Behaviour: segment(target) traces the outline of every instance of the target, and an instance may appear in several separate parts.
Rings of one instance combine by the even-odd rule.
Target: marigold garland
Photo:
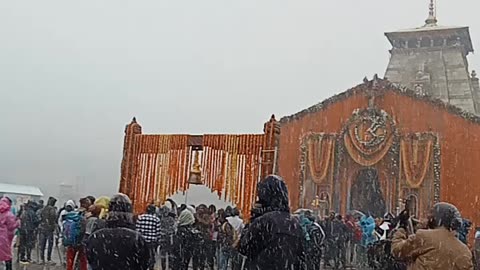
[[[322,134],[317,135],[313,135],[307,140],[308,150],[308,162],[311,176],[313,181],[318,184],[322,184],[327,180],[327,176],[330,171],[331,167],[331,161],[334,157],[333,156],[335,144],[335,137]]]
[[[161,204],[170,196],[179,191],[185,192],[188,188],[188,179],[192,164],[192,147],[188,145],[189,135],[136,135],[133,141],[132,176],[131,183],[125,182],[121,185],[132,187],[128,194],[134,203],[135,213],[143,212],[147,205],[151,203]],[[231,202],[241,209],[244,215],[248,215],[253,202],[256,196],[256,186],[260,173],[260,160],[261,150],[265,143],[265,135],[205,135],[203,139],[202,167],[205,184],[220,197]]]
[[[432,156],[434,143],[436,138],[432,135],[428,134],[423,134],[419,135],[415,134],[408,137],[402,138],[400,143],[403,172],[404,172],[407,183],[412,188],[417,188],[421,187],[431,165]]]

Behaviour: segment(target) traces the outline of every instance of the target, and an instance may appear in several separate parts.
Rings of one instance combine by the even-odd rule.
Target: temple
[[[474,72],[469,73],[467,57],[473,48],[467,27],[439,27],[432,2],[429,15],[424,26],[415,29],[386,33],[393,47],[385,78],[376,75],[370,80],[365,78],[363,83],[291,116],[284,117],[278,122],[273,116],[264,126],[263,133],[232,135],[145,135],[135,119],[126,127],[120,190],[132,197],[137,211],[144,209],[145,204],[151,202],[161,203],[173,193],[187,190],[189,184],[205,184],[220,196],[238,206],[247,216],[256,196],[256,183],[270,173],[280,174],[288,185],[291,208],[314,208],[320,216],[333,211],[343,214],[358,211],[378,217],[388,212],[397,213],[407,207],[417,218],[426,217],[430,208],[437,202],[446,201],[455,204],[466,218],[479,225],[480,189],[476,179],[480,173],[480,152],[479,81]],[[190,172],[197,176],[193,182],[187,181]]]
[[[473,113],[480,113],[480,88],[474,71],[470,72],[467,58],[468,54],[474,51],[468,27],[455,27],[439,25],[436,17],[434,5],[432,0],[428,17],[423,26],[416,28],[384,33],[392,45],[390,60],[385,75],[388,80],[409,88],[421,95],[427,95],[439,99]]]

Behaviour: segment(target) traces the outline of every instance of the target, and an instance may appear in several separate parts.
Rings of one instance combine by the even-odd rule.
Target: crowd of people
[[[353,266],[359,269],[468,269],[473,269],[472,255],[467,246],[468,222],[462,218],[455,206],[445,203],[436,203],[426,225],[413,220],[407,209],[397,216],[388,214],[381,218],[376,218],[357,212],[344,217],[333,212],[327,217],[321,217],[310,209],[300,209],[291,214],[287,186],[279,176],[270,176],[258,183],[257,191],[258,197],[249,217],[243,217],[240,209],[229,207],[218,209],[213,205],[178,205],[170,199],[163,205],[149,205],[143,214],[134,216],[131,200],[125,194],[118,194],[110,198],[89,196],[79,200],[77,205],[73,199],[57,210],[56,198],[49,198],[46,205],[41,202],[27,202],[16,214],[8,197],[0,199],[0,261],[4,261],[7,270],[12,270],[13,241],[16,234],[17,259],[22,264],[32,263],[32,251],[37,247],[40,264],[54,265],[52,254],[55,248],[58,252],[59,264],[65,264],[67,270],[79,269],[105,270],[130,269],[141,270],[154,269],[157,263],[162,269],[187,270],[191,266],[195,270],[212,269],[255,270],[273,269],[316,270],[326,267],[337,269],[346,269]]]

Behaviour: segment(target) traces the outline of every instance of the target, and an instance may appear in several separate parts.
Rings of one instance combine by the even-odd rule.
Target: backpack
[[[63,245],[66,247],[74,247],[80,245],[82,240],[82,217],[80,213],[76,212],[71,212],[66,214],[65,219],[63,223]]]
[[[325,233],[320,225],[314,222],[314,223],[309,226],[308,229],[308,233],[312,242],[315,246],[315,247],[320,249],[325,239]]]
[[[237,232],[229,222],[225,222],[221,227],[222,231],[224,234],[226,239],[224,241],[225,246],[234,247],[239,244],[238,243],[240,239],[238,232]]]

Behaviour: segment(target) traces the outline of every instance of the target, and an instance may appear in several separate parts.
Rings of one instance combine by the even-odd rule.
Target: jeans
[[[230,259],[231,261],[231,257],[232,253],[231,250],[223,248],[220,248],[219,256],[219,260],[218,265],[219,270],[227,270]]]
[[[52,231],[40,231],[39,234],[39,241],[40,255],[40,259],[45,262],[45,249],[48,242],[47,261],[51,261],[52,254],[54,242],[54,232]]]

